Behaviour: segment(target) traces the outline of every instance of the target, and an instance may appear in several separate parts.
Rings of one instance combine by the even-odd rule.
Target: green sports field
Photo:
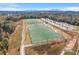
[[[32,19],[26,19],[26,23],[28,23],[29,27],[28,31],[29,31],[30,38],[32,39],[32,43],[39,43],[43,42],[41,43],[46,42],[56,40],[58,40],[62,38],[62,36],[57,33],[51,30],[53,29],[50,28],[46,25],[42,23],[39,23],[38,18],[37,20],[35,19],[36,20]]]

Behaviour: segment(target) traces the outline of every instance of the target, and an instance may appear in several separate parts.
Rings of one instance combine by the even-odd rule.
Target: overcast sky
[[[60,3],[0,3],[0,10],[3,11],[20,11],[33,10],[58,10],[71,11],[79,11],[79,4],[77,3],[62,3],[64,4]]]

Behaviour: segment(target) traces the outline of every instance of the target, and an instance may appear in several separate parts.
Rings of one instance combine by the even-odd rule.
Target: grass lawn
[[[67,52],[63,55],[76,55],[76,53],[74,52]]]
[[[48,49],[47,52],[48,50],[48,55],[59,55],[63,49],[64,47],[64,45],[58,45],[60,46],[55,46]]]

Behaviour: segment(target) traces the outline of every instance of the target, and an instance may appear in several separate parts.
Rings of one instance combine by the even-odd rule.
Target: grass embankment
[[[56,45],[52,47],[51,45],[47,44],[46,45],[42,45],[33,47],[25,48],[26,54],[31,55],[59,55],[64,47],[64,44],[58,45]]]
[[[16,54],[19,54],[20,47],[22,36],[22,21],[19,21],[14,32],[11,36],[9,43],[9,47],[8,54],[14,54],[12,55]]]

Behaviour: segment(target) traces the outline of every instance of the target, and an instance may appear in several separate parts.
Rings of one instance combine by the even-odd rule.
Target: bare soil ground
[[[22,22],[21,21],[17,22],[17,23],[14,33],[13,32],[9,40],[9,45],[8,54],[11,55],[15,55],[19,54],[19,50],[20,44],[22,37],[21,39],[22,26]]]
[[[28,24],[25,23],[26,27],[26,31],[25,34],[26,34],[25,38],[24,45],[29,44],[31,44],[31,40],[28,32]]]
[[[60,54],[60,53],[64,47],[64,44],[56,45],[53,46],[49,44],[44,45],[36,46],[35,46],[27,48],[25,48],[26,53],[25,51],[25,53],[29,55],[56,55]]]

